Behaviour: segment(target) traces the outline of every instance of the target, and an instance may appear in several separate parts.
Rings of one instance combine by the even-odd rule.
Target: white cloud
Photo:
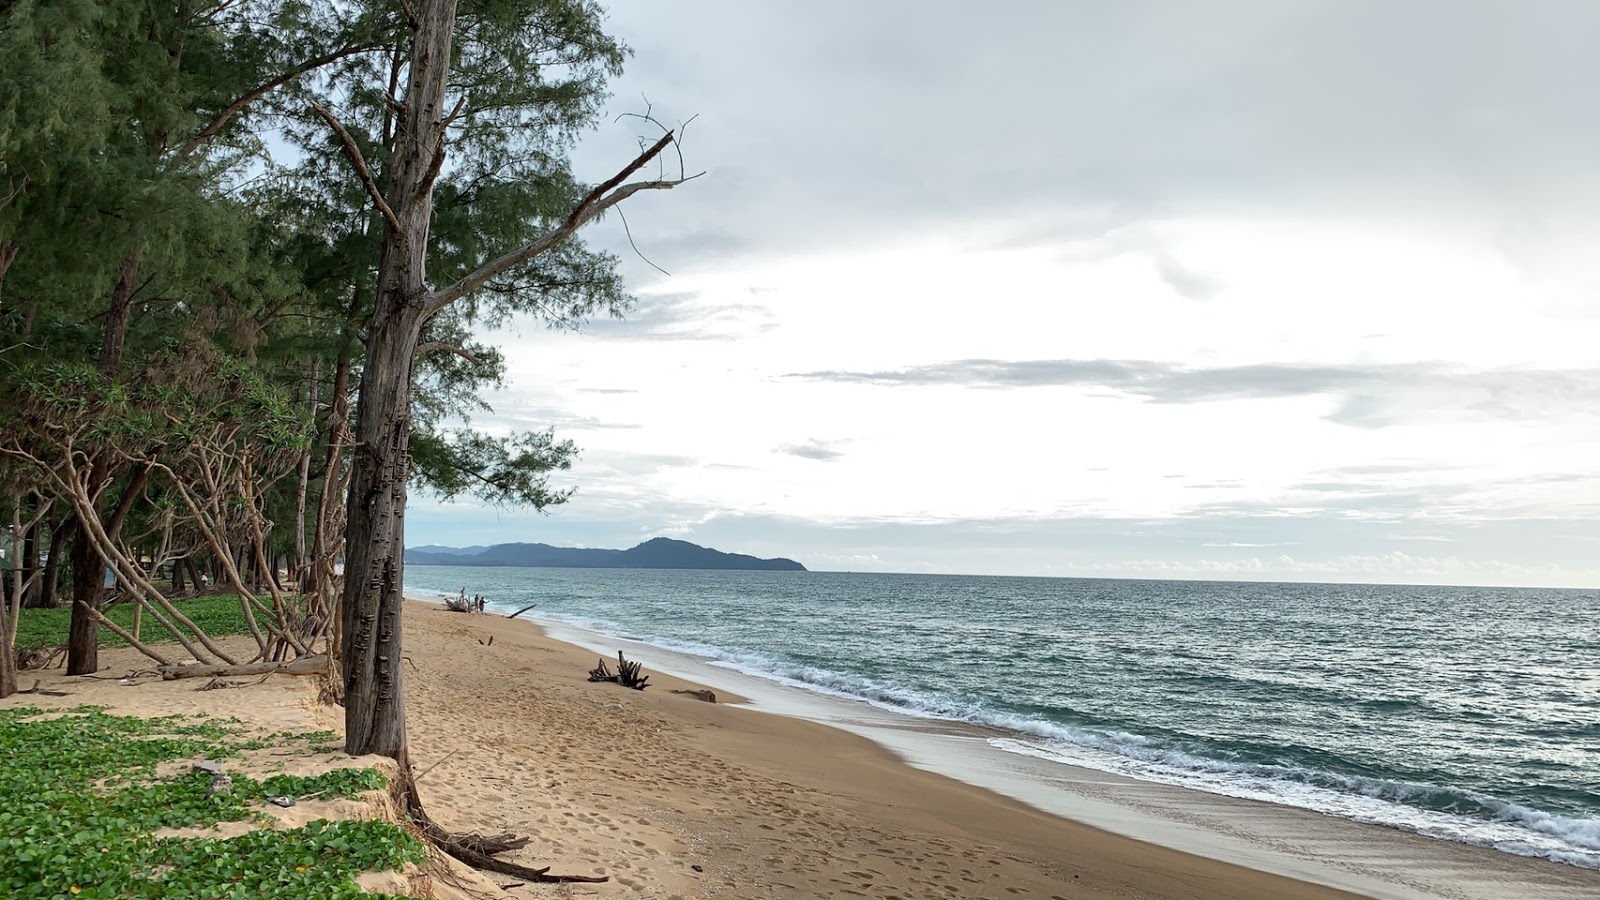
[[[1600,127],[1573,112],[1600,63],[1570,39],[1600,26],[1600,7],[1554,4],[1547,19],[1498,4],[1300,4],[1062,4],[1015,17],[969,6],[815,4],[804,12],[747,4],[617,4],[613,18],[640,53],[618,92],[701,113],[687,151],[708,177],[628,209],[634,238],[675,275],[664,279],[633,259],[615,220],[591,236],[623,256],[642,300],[636,319],[571,337],[530,329],[506,343],[510,384],[487,423],[502,429],[556,426],[583,447],[573,504],[539,523],[604,546],[607,527],[703,538],[755,520],[805,521],[765,555],[875,558],[874,566],[1137,574],[1168,559],[1175,573],[1261,572],[1266,577],[1584,578],[1585,565],[1549,558],[1519,525],[1578,535],[1600,510],[1600,417],[1594,391],[1600,352],[1600,230],[1589,213],[1600,200]],[[1252,523],[1264,519],[1351,523],[1301,535],[1170,533],[1167,544],[1072,561],[1050,544],[990,556],[958,545],[839,548],[826,528],[888,522],[907,530],[982,522]],[[1017,368],[1045,361],[1134,361],[1167,380],[1165,395],[1127,380],[1070,379],[1012,391],[953,378],[903,386],[790,377],[797,373],[946,371],[973,359]],[[577,155],[586,174],[631,155],[627,129],[611,128]],[[1202,543],[1215,549],[1294,546],[1294,558],[1195,556]],[[1453,541],[1451,557],[1407,556],[1392,541]],[[413,544],[441,539],[426,505],[412,519]],[[1473,529],[1514,536],[1502,547],[1472,539]]]

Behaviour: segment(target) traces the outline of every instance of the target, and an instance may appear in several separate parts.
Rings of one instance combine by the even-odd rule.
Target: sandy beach
[[[1350,869],[1347,881],[1325,869],[1306,869],[1321,884],[1212,858],[1223,845],[1197,837],[1152,837],[1167,847],[1043,812],[1033,804],[909,764],[878,741],[796,716],[744,706],[721,679],[670,676],[649,664],[650,689],[587,682],[596,652],[551,638],[541,626],[500,616],[451,613],[434,603],[406,603],[407,706],[413,768],[436,821],[452,830],[503,830],[534,836],[533,844],[509,857],[559,874],[609,875],[608,884],[523,885],[454,868],[362,880],[382,890],[432,890],[437,897],[687,898],[1332,898],[1354,896],[1583,897],[1600,895],[1600,874],[1260,804],[1251,819],[1278,833],[1273,852],[1292,860],[1320,829],[1352,846],[1376,848],[1405,863],[1406,875],[1386,874],[1381,865]],[[314,679],[281,677],[219,691],[197,692],[193,683],[163,682],[130,650],[106,651],[103,673],[71,679],[55,669],[39,676],[46,687],[70,692],[52,705],[105,704],[116,713],[233,715],[264,731],[340,728],[338,709],[316,704]],[[1179,790],[1162,816],[1191,821],[1190,835],[1238,829],[1208,817],[1207,795]],[[1096,790],[1134,798],[1117,799],[1124,809],[1158,806],[1153,794],[1098,780]],[[301,815],[392,815],[392,809],[302,809]],[[719,693],[716,704],[686,693],[708,684]]]
[[[413,761],[419,771],[440,763],[419,785],[432,812],[447,828],[506,828],[540,836],[520,859],[570,873],[611,875],[614,884],[515,889],[522,896],[625,896],[671,898],[985,897],[1312,898],[1355,896],[1140,842],[1058,818],[985,790],[911,767],[866,738],[814,723],[727,705],[672,692],[700,686],[652,672],[650,689],[641,692],[585,681],[596,657],[588,651],[550,639],[529,622],[449,613],[437,606],[412,602],[407,609],[407,648],[416,667],[406,689]]]

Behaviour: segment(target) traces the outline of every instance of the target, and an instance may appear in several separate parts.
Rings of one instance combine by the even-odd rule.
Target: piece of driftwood
[[[648,675],[640,676],[640,670],[643,663],[626,661],[623,652],[619,650],[618,655],[619,670],[614,675],[609,669],[605,659],[600,659],[596,668],[589,671],[588,680],[592,682],[612,682],[637,690],[644,690],[648,685]]]
[[[672,693],[692,696],[702,701],[715,704],[717,702],[715,693],[708,689],[698,689],[694,690],[678,689],[672,689]]]
[[[407,812],[411,819],[434,844],[451,856],[477,869],[541,883],[603,883],[609,881],[609,876],[551,875],[548,866],[536,869],[501,860],[490,854],[523,848],[531,840],[508,833],[486,836],[476,833],[454,833],[446,831],[431,819],[423,808],[413,782],[405,793]]]
[[[36,679],[33,686],[28,689],[15,691],[18,694],[36,694],[46,696],[69,696],[71,692],[67,692],[41,688],[42,682],[43,681]]]
[[[65,657],[67,649],[65,644],[60,645],[25,648],[19,648],[15,650],[16,667],[18,671],[33,669],[51,668],[56,664],[57,660]]]
[[[521,609],[507,616],[508,619],[513,619],[535,608],[539,604],[532,604]]]
[[[287,662],[261,662],[237,665],[227,665],[217,664],[157,667],[164,680],[198,677],[232,677],[271,674],[284,674],[301,676],[321,674],[327,670],[328,659],[325,653],[297,658]]]

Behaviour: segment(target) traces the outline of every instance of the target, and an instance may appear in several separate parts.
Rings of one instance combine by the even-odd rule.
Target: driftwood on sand
[[[158,670],[164,680],[198,677],[229,677],[274,674],[284,674],[301,676],[322,674],[328,670],[328,658],[324,653],[296,658],[286,662],[260,662],[236,665],[210,664],[178,666],[159,666]]]
[[[619,670],[614,675],[609,669],[605,659],[600,659],[597,667],[589,672],[588,681],[593,682],[613,682],[637,690],[644,690],[648,685],[649,675],[640,676],[641,663],[626,661],[620,649],[618,655]]]

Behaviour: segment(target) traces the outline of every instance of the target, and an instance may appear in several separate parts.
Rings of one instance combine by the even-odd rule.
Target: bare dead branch
[[[526,245],[487,262],[449,287],[433,293],[425,308],[425,316],[430,317],[508,269],[533,259],[564,241],[591,220],[642,190],[668,190],[704,174],[669,180],[642,181],[624,184],[624,180],[659,156],[673,142],[674,134],[669,131],[615,175],[595,188],[577,204],[561,225]]]
[[[622,209],[618,208],[617,212],[631,247],[639,258],[658,271],[665,275],[671,276],[671,273],[655,263],[643,254],[637,246],[631,233],[631,229],[624,213]]]

